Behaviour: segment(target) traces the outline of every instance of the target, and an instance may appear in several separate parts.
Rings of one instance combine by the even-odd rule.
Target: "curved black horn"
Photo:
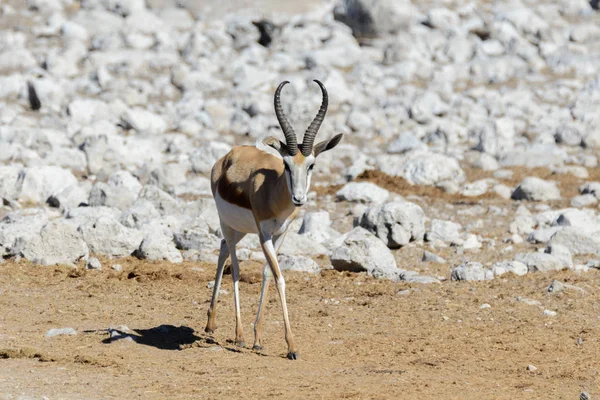
[[[326,89],[324,85],[318,80],[313,80],[320,86],[322,93],[322,103],[318,112],[314,119],[309,126],[306,131],[304,135],[303,142],[301,146],[301,151],[304,156],[307,156],[311,154],[315,138],[318,131],[324,119],[328,106],[328,94]]]
[[[281,127],[286,140],[287,145],[289,154],[293,156],[297,154],[298,150],[297,140],[296,135],[291,125],[285,115],[282,107],[280,97],[281,91],[284,86],[289,83],[289,81],[285,81],[280,84],[276,90],[274,97],[274,103],[275,113],[279,123]]]

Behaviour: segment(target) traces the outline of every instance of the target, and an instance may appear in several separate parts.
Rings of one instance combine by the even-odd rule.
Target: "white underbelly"
[[[247,209],[228,202],[222,199],[217,191],[215,198],[217,208],[221,222],[233,229],[239,232],[246,233],[258,233],[258,229],[253,215],[251,211]]]
[[[252,212],[247,209],[225,201],[221,197],[217,192],[215,198],[217,208],[221,222],[233,229],[239,232],[246,233],[258,233],[258,228]],[[283,233],[294,219],[293,208],[288,212],[284,213],[281,217],[260,221],[260,229],[264,234],[275,235]]]

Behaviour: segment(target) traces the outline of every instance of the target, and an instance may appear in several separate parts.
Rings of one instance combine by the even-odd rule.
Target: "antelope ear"
[[[286,154],[288,153],[288,149],[286,144],[274,137],[270,136],[263,140],[263,144],[267,146],[271,147],[276,150],[281,154]]]
[[[343,134],[339,134],[327,140],[321,142],[315,145],[313,149],[314,156],[316,157],[321,153],[332,149],[339,144],[343,136]]]

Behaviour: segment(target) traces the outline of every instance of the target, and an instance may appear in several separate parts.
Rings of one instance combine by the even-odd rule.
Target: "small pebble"
[[[524,303],[528,305],[537,306],[541,306],[541,304],[538,300],[530,299],[518,296],[516,299],[516,300]]]
[[[510,241],[515,244],[520,244],[524,242],[523,238],[518,234],[514,233],[510,238]]]
[[[125,326],[122,326],[127,329],[111,328],[109,328],[108,331],[110,336],[110,340],[113,341],[118,341],[135,342],[135,340],[133,336],[126,333],[124,333],[130,330]]]
[[[544,315],[553,317],[557,315],[557,312],[551,310],[547,310],[547,309],[543,311],[543,313]]]
[[[101,263],[97,258],[93,257],[92,257],[88,259],[86,263],[86,269],[91,270],[101,270]]]
[[[554,280],[550,286],[548,287],[547,291],[551,293],[557,293],[566,290],[574,290],[585,294],[585,290],[577,286],[569,284],[564,283],[557,280]]]
[[[586,392],[582,392],[580,395],[580,400],[591,400],[592,398],[590,394]]]
[[[490,305],[486,303],[485,303],[481,305],[480,308],[481,309],[491,308],[491,305]]]
[[[56,328],[48,330],[46,334],[46,337],[52,337],[62,335],[76,335],[77,333],[73,328],[67,327],[69,328]]]
[[[115,264],[111,267],[114,271],[118,272],[122,272],[123,270],[123,269],[122,265],[118,264]]]
[[[548,292],[553,293],[551,292],[557,293],[564,290],[565,289],[565,285],[561,282],[556,280],[554,280],[550,286],[547,289]]]
[[[528,371],[532,371],[532,372],[537,370],[538,368],[533,365],[528,365],[527,368]]]
[[[125,332],[127,332],[131,330],[125,325],[119,325],[117,326],[113,326],[109,327],[109,330],[117,330]]]
[[[424,251],[423,253],[422,260],[424,262],[428,262],[439,263],[441,264],[446,263],[446,260],[440,256],[437,255],[428,251]]]

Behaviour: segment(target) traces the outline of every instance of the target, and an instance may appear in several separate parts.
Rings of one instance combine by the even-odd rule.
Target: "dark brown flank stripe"
[[[235,205],[246,209],[251,210],[251,203],[249,198],[245,192],[243,184],[233,182],[229,180],[227,174],[225,174],[219,179],[218,188],[218,192],[222,199],[230,203]]]

